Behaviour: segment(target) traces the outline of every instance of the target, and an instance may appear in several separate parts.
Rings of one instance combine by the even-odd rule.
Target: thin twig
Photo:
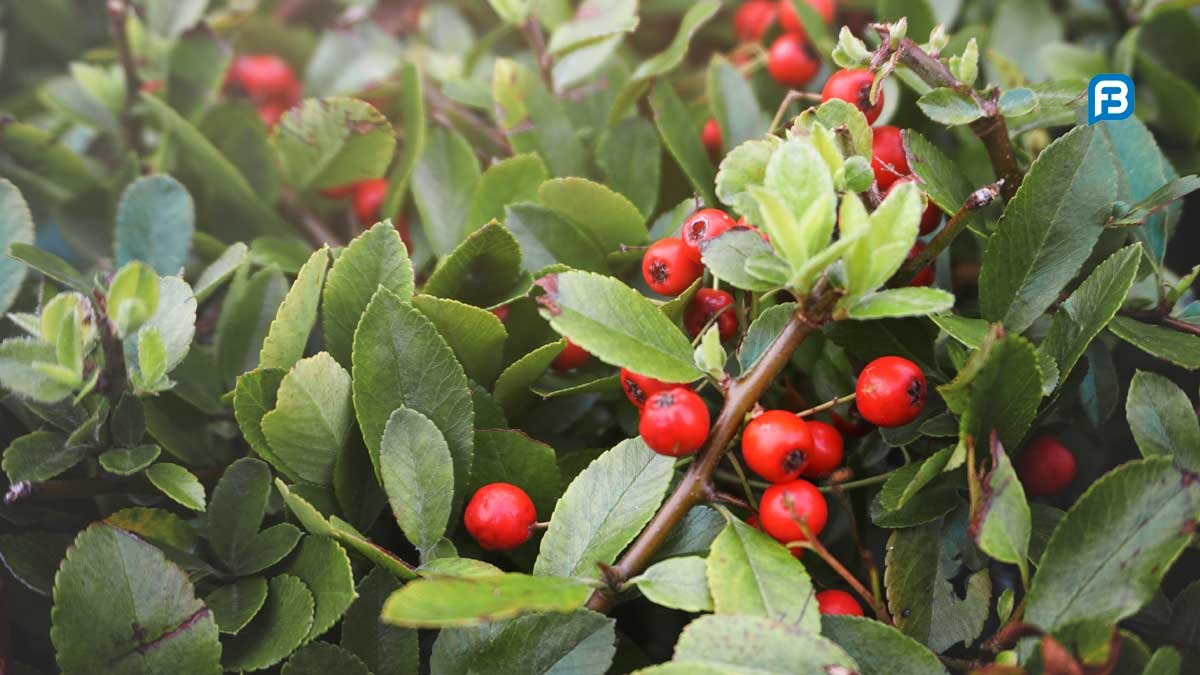
[[[127,145],[140,157],[144,157],[147,153],[143,137],[141,121],[133,112],[133,108],[140,95],[142,84],[130,45],[126,28],[129,5],[127,0],[108,0],[107,7],[110,28],[122,67],[126,90],[125,102],[120,116],[123,124]]]
[[[319,218],[303,205],[295,195],[288,192],[283,195],[282,204],[284,208],[298,223],[305,236],[314,246],[319,247],[327,244],[331,246],[339,246],[345,244],[345,239],[328,228]]]
[[[553,94],[554,88],[552,65],[552,60],[546,49],[545,37],[539,21],[531,16],[522,26],[522,32],[535,57],[544,83],[549,91]]]
[[[859,594],[861,598],[871,606],[877,620],[890,624],[894,624],[892,618],[884,604],[879,602],[871,592],[867,590],[857,578],[851,573],[824,546],[817,537],[813,536],[806,523],[797,519],[796,521],[804,534],[805,540],[798,542],[791,542],[787,544],[788,548],[799,546],[813,551],[820,557]]]
[[[500,153],[507,156],[512,154],[512,147],[506,135],[499,129],[493,126],[466,108],[449,98],[432,86],[424,86],[423,90],[426,101],[432,110],[432,116],[445,126],[452,127],[451,117],[455,118],[491,142]]]
[[[796,90],[789,90],[781,102],[772,120],[768,133],[772,134],[776,132],[788,107],[794,102],[802,100],[811,100],[820,101],[820,95]]]
[[[901,287],[906,285],[922,270],[934,261],[954,240],[965,228],[972,214],[991,203],[1000,193],[1004,181],[1002,180],[978,189],[969,196],[961,207],[938,233],[917,256],[905,262],[889,282],[890,287]]]
[[[849,525],[855,545],[859,554],[860,563],[870,582],[870,591],[878,603],[883,604],[883,597],[878,570],[870,551],[864,544],[858,529],[856,517],[853,506],[841,486],[833,485],[833,493],[845,511],[849,521]]]
[[[846,395],[838,397],[803,411],[796,413],[796,417],[808,417],[830,409],[844,403],[854,400],[856,397],[856,393],[851,393]]]

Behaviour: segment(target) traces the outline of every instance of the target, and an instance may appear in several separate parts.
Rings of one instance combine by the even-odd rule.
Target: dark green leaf
[[[70,444],[64,435],[49,431],[36,431],[14,439],[3,452],[3,469],[11,483],[44,481],[54,477],[73,467],[86,456],[87,446]]]
[[[26,266],[19,261],[9,258],[6,254],[12,244],[33,245],[35,231],[31,213],[20,191],[8,179],[0,178],[0,314],[6,313],[13,303],[26,276]]]
[[[540,515],[545,516],[553,512],[555,499],[560,495],[560,478],[554,449],[533,439],[518,430],[482,430],[476,432],[475,460],[470,493],[487,483],[504,482],[518,486],[529,494]]]
[[[492,90],[497,120],[501,130],[506,133],[515,151],[522,153],[536,153],[544,159],[552,174],[556,176],[577,176],[586,174],[584,148],[571,123],[562,100],[549,91],[536,73],[513,60],[497,59],[493,67]]]
[[[269,462],[279,471],[290,478],[296,479],[295,471],[286,465],[271,449],[261,426],[263,416],[275,409],[278,389],[286,373],[280,370],[266,369],[258,369],[245,374],[238,378],[237,385],[234,392],[233,409],[243,436],[257,455]]]
[[[719,125],[724,148],[731,149],[745,142],[759,138],[768,132],[769,119],[760,106],[756,95],[750,83],[743,76],[740,70],[724,58],[717,56],[709,62],[706,81],[708,97],[713,114]]]
[[[374,567],[360,582],[357,589],[358,597],[346,612],[342,625],[341,646],[363,660],[375,675],[406,675],[418,671],[418,654],[417,631],[389,625],[379,621],[383,606],[388,596],[401,586],[395,577],[381,567]]]
[[[537,201],[538,187],[550,177],[545,164],[537,154],[527,153],[503,159],[491,165],[484,171],[472,197],[466,221],[466,229],[473,232],[493,220],[503,220],[504,208],[511,203]]]
[[[659,81],[655,85],[649,99],[654,115],[654,121],[665,146],[684,173],[693,189],[701,196],[706,204],[717,204],[713,191],[714,175],[712,165],[700,140],[700,130],[695,127],[684,104],[670,84],[665,81]]]
[[[270,579],[267,600],[258,615],[234,637],[224,642],[221,656],[222,666],[227,670],[260,670],[280,662],[303,643],[313,623],[314,602],[312,595],[302,581],[293,576],[284,574]]]
[[[1200,472],[1200,421],[1191,402],[1185,393],[1166,377],[1151,372],[1137,371],[1130,386],[1126,403],[1126,416],[1135,440],[1143,456],[1163,454],[1173,456],[1181,468],[1194,472]]]
[[[923,645],[884,623],[863,617],[843,615],[828,615],[821,618],[822,634],[840,646],[857,662],[862,673],[890,673],[894,675],[930,675],[947,673],[945,668],[934,654]]]
[[[1200,370],[1200,337],[1168,328],[1140,322],[1130,318],[1118,316],[1109,325],[1109,329],[1118,337],[1150,355],[1158,357],[1189,370]]]
[[[307,586],[313,597],[314,605],[313,623],[307,639],[315,639],[331,628],[343,615],[356,597],[350,561],[344,549],[331,538],[320,536],[304,536],[296,552],[283,571],[298,578]]]
[[[357,656],[336,645],[324,642],[312,642],[302,647],[295,652],[281,670],[281,675],[327,675],[332,672],[341,675],[372,675],[366,664]]]
[[[0,560],[13,577],[32,591],[44,596],[50,596],[53,590],[55,575],[72,541],[71,536],[41,532],[24,532],[0,535]]]
[[[253,576],[240,579],[233,583],[219,587],[207,595],[204,600],[211,611],[220,632],[224,634],[237,634],[254,618],[265,604],[268,588],[266,580],[260,576]]]
[[[453,351],[469,378],[482,384],[491,384],[500,372],[504,353],[503,348],[508,336],[504,325],[492,312],[456,301],[422,294],[413,298],[413,305],[431,320]]]
[[[152,175],[137,179],[126,188],[117,207],[115,242],[117,265],[123,265],[132,260],[141,260],[151,265],[156,272],[163,275],[177,274],[186,262],[195,225],[195,211],[192,199],[186,188],[175,179],[166,175]]]
[[[658,202],[661,180],[662,161],[661,144],[656,129],[650,121],[640,117],[629,117],[603,131],[597,143],[596,151],[596,162],[604,173],[607,184],[630,200],[638,209],[644,219],[652,215]],[[636,152],[639,160],[635,162],[627,161]]]
[[[512,419],[517,419],[536,399],[531,387],[550,366],[552,362],[565,347],[565,341],[560,340],[538,347],[509,365],[497,379],[493,391],[494,399],[501,407],[504,414]]]
[[[437,256],[449,254],[462,240],[467,227],[477,227],[465,221],[473,194],[480,177],[480,169],[473,150],[468,142],[456,132],[437,127],[430,132],[412,173],[412,191],[426,237]]]
[[[607,271],[608,267],[605,257],[607,252],[596,237],[557,212],[539,205],[523,203],[508,206],[505,210],[505,225],[520,244],[524,268],[530,272],[536,272],[557,263],[562,263],[575,268],[593,271]]]
[[[532,283],[530,277],[522,268],[521,246],[509,231],[497,223],[490,223],[468,236],[434,271],[421,291],[428,295],[447,298],[482,307],[492,307],[525,293]]]
[[[250,275],[248,265],[238,271],[226,295],[218,322],[214,339],[221,373],[226,384],[231,386],[238,375],[256,367],[261,346],[267,334],[272,320],[287,291],[287,283],[281,272],[273,267],[262,269]]]

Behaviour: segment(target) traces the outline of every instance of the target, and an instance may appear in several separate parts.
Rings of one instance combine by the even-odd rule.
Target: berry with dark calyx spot
[[[1026,492],[1032,496],[1047,497],[1059,495],[1068,488],[1074,479],[1076,471],[1076,461],[1071,451],[1056,439],[1050,436],[1039,436],[1026,446],[1016,462],[1017,474]]]
[[[555,371],[562,372],[573,370],[582,366],[588,361],[590,354],[581,347],[567,339],[567,346],[551,361],[551,366]]]
[[[922,215],[919,230],[920,235],[927,235],[933,232],[940,225],[942,213],[939,207],[926,195],[927,202],[925,210]],[[916,179],[912,176],[907,176],[898,179],[890,186],[887,189],[886,194],[890,194],[894,190],[900,185],[911,182],[917,183]]]
[[[677,457],[692,454],[704,444],[710,430],[710,416],[706,405],[699,395],[685,387],[675,387],[649,396],[642,410],[639,425],[639,432],[646,445],[659,454]]]
[[[804,523],[813,537],[819,536],[825,525],[828,517],[828,509],[825,499],[818,489],[811,483],[802,479],[798,479],[790,482],[773,485],[765,490],[760,501],[759,517],[764,531],[781,543],[806,540],[800,523]]]
[[[745,43],[756,42],[762,38],[775,21],[778,14],[778,3],[774,0],[747,0],[739,6],[734,15],[734,31],[739,41]]]
[[[820,421],[807,421],[808,430],[812,438],[813,448],[809,454],[807,466],[803,470],[802,475],[809,478],[822,478],[828,475],[841,466],[844,453],[844,442],[842,436],[835,427]]]
[[[660,240],[650,245],[643,258],[642,265],[643,276],[650,289],[661,295],[673,296],[681,293],[703,275],[703,266],[698,254],[681,239],[672,237]]]
[[[817,593],[816,597],[820,614],[825,615],[841,615],[864,616],[863,609],[851,594],[845,591],[836,589],[829,589]]]
[[[735,336],[738,330],[738,319],[733,307],[734,297],[726,291],[705,288],[697,290],[685,310],[683,319],[686,330],[693,338],[698,336],[711,319],[715,316],[721,341],[726,341]]]
[[[483,549],[498,551],[510,550],[526,542],[531,536],[533,526],[536,522],[536,509],[530,497],[520,488],[511,484],[499,482],[483,486],[472,496],[464,511],[464,522],[467,530]]]
[[[870,101],[870,93],[875,76],[868,70],[862,69],[843,69],[832,74],[826,82],[822,90],[821,96],[822,102],[834,99],[840,99],[855,105],[866,117],[868,124],[873,124],[878,118],[883,108],[884,100],[882,90],[878,94],[876,102],[872,105]]]
[[[741,442],[743,456],[749,468],[764,479],[773,483],[783,483],[797,479],[806,468],[813,449],[813,440],[806,422],[792,413],[781,410],[773,410],[762,413],[749,422],[744,429]]]
[[[722,210],[711,208],[706,208],[697,211],[687,218],[681,226],[680,233],[682,240],[699,255],[702,242],[713,239],[736,226],[735,221]]]
[[[785,33],[777,38],[768,51],[767,70],[776,82],[784,86],[797,89],[802,88],[810,82],[820,69],[820,61],[804,37],[792,33]]]
[[[803,36],[805,32],[799,16],[789,0],[779,0],[779,18],[782,28],[786,32]],[[820,14],[825,24],[829,24],[833,21],[835,9],[833,0],[807,0],[808,4]]]
[[[913,287],[926,287],[934,285],[935,277],[933,263],[924,267],[908,282],[908,286]],[[925,250],[926,246],[923,242],[917,241],[906,256],[906,260],[911,260],[917,257],[921,252]]]
[[[859,375],[856,388],[856,408],[867,421],[882,427],[896,427],[905,425],[917,418],[925,405],[927,390],[926,378],[920,368],[910,360],[895,356],[885,356],[877,359],[868,364]]]
[[[627,398],[639,409],[643,407],[649,397],[659,392],[686,385],[665,382],[646,376],[635,373],[622,367],[620,374],[620,382]]]
[[[356,217],[361,226],[368,227],[380,220],[380,209],[387,193],[388,181],[384,178],[362,180],[355,184],[353,196],[353,206]]]
[[[911,171],[904,148],[900,129],[894,126],[882,126],[873,128],[873,145],[871,165],[874,171],[877,185],[882,190],[886,190],[894,183],[901,178],[910,175]]]
[[[720,126],[714,118],[709,118],[702,129],[701,140],[710,157],[717,158],[721,156],[723,147],[723,143]]]

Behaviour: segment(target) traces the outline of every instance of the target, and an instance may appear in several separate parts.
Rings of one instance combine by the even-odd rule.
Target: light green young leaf
[[[508,573],[476,578],[437,577],[410,582],[391,595],[383,606],[381,620],[388,624],[413,628],[437,628],[478,625],[534,612],[551,612],[568,613],[582,606],[592,592],[591,584],[572,579]]]
[[[150,327],[139,332],[137,345],[138,353],[137,369],[132,373],[135,384],[139,389],[150,392],[159,391],[170,387],[171,383],[166,379],[167,365],[167,358],[166,349],[160,333],[157,328]]]
[[[777,137],[771,136],[764,139],[748,141],[738,145],[728,152],[721,162],[716,177],[716,196],[750,223],[763,223],[763,218],[759,212],[757,202],[747,189],[751,186],[760,185],[765,181],[766,168],[775,151],[779,148],[781,142]]]
[[[1030,509],[1023,489],[1007,453],[994,436],[989,444],[993,467],[983,486],[982,498],[973,528],[975,539],[981,550],[994,559],[1016,565],[1020,571],[1022,579],[1028,579],[1028,550],[1032,527]]]
[[[820,616],[811,581],[803,565],[793,557],[790,551],[765,534],[740,520],[729,519],[728,524],[713,542],[707,559],[706,576],[717,613],[759,616],[802,628],[816,633],[820,627]]]
[[[783,206],[796,219],[797,227],[793,230],[781,228],[771,229],[767,222],[762,223],[771,239],[784,258],[795,268],[827,245],[832,234],[835,218],[836,198],[829,168],[809,136],[795,135],[785,141],[772,155],[766,167],[764,186],[778,195]]]
[[[383,485],[396,520],[408,540],[426,556],[438,543],[447,529],[454,495],[454,478],[452,458],[444,437],[431,420],[414,410],[399,408],[389,416],[380,444],[379,459]]]
[[[788,262],[776,256],[771,247],[758,233],[748,229],[732,229],[714,239],[702,242],[702,259],[705,265],[715,276],[737,288],[753,291],[763,292],[779,287],[772,281],[763,279],[749,271],[749,260],[773,258],[786,267]]]
[[[866,320],[896,317],[923,316],[951,310],[955,302],[954,295],[941,289],[917,287],[880,290],[867,295],[848,309],[849,318],[860,320]]]
[[[174,501],[185,507],[195,511],[205,511],[205,494],[203,486],[195,476],[183,466],[171,463],[157,463],[146,469],[145,474],[153,485]]]
[[[278,390],[276,407],[262,418],[261,427],[272,453],[276,455],[303,480],[321,485],[331,485],[335,461],[345,446],[353,423],[350,375],[325,351],[297,363],[282,380]]]
[[[259,367],[289,369],[301,359],[310,334],[316,322],[322,287],[325,280],[329,257],[328,248],[322,247],[313,253],[300,271],[295,282],[281,303],[260,350],[258,362]]]
[[[968,124],[984,116],[984,112],[976,101],[969,95],[954,89],[942,87],[930,91],[924,94],[918,99],[917,104],[926,115],[935,122],[949,126]]]
[[[124,341],[126,363],[132,368],[140,368],[140,342],[143,335],[155,330],[161,339],[165,366],[164,373],[170,373],[184,360],[191,348],[195,332],[197,302],[188,284],[177,276],[167,276],[158,278],[158,307],[154,313],[135,334]]]
[[[123,338],[133,333],[155,313],[158,304],[159,280],[153,269],[143,263],[135,261],[124,265],[114,277],[107,293],[107,305],[109,319],[117,330],[118,336]]]
[[[919,189],[911,183],[904,183],[891,190],[879,207],[864,219],[865,209],[857,197],[846,196],[842,201],[839,223],[841,236],[845,238],[858,237],[856,243],[849,247],[844,257],[849,291],[847,297],[855,300],[881,287],[900,267],[916,239],[923,208]]]
[[[709,593],[705,576],[705,559],[698,556],[684,556],[664,560],[649,567],[641,574],[629,580],[629,584],[636,587],[652,602],[662,606],[689,612],[713,612],[713,600]]]
[[[726,355],[721,343],[718,326],[714,323],[703,335],[700,345],[695,349],[694,358],[696,367],[713,377],[719,378],[724,375],[724,368],[726,361]]]

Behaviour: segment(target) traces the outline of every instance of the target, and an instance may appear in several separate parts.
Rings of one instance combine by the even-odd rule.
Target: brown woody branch
[[[992,202],[1000,193],[1004,183],[1003,179],[992,184],[982,187],[971,194],[960,208],[920,253],[902,266],[888,283],[892,287],[901,287],[906,285],[923,269],[935,260],[965,228],[971,214]]]

